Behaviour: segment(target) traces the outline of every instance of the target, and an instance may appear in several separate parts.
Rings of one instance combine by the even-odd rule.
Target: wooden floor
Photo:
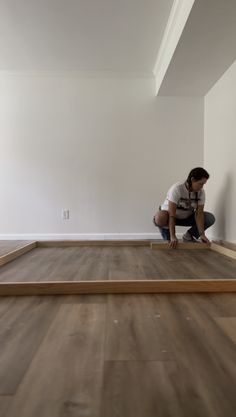
[[[0,417],[115,417],[235,417],[236,401],[236,294],[184,294],[61,296],[0,297]],[[148,247],[95,247],[37,248],[0,268],[0,282],[55,281],[166,279],[209,279],[236,278],[236,260],[232,259],[209,250],[153,251]]]
[[[0,268],[0,282],[27,282],[32,281],[36,282],[51,281],[74,281],[107,280],[180,279],[236,279],[236,260],[206,249],[202,250],[184,250],[178,251],[170,250],[160,251],[152,250],[148,247],[139,247],[79,247],[57,248],[37,248],[9,263]]]
[[[0,240],[0,256],[7,254],[9,252],[17,249],[32,242],[33,241],[21,240]]]
[[[0,297],[0,417],[6,417],[153,417],[235,417],[236,403],[236,298],[235,294],[173,295],[111,295],[44,297]]]

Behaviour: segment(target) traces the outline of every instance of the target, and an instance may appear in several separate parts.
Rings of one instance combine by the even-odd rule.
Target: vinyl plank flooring
[[[143,278],[143,271],[140,267],[139,263],[140,259],[139,253],[140,254],[139,248],[131,247],[124,247],[120,248],[116,247],[110,251],[109,274],[109,280],[132,280],[134,279],[138,280]]]
[[[236,279],[236,260],[215,253],[209,250],[177,250],[153,251],[147,247],[108,247],[79,247],[57,248],[37,248],[6,265],[0,268],[0,282],[11,282],[15,281],[22,282],[32,281],[36,282],[51,281],[118,280],[165,279]]]
[[[11,403],[13,399],[13,396],[1,395],[0,396],[0,416],[2,417],[7,416],[7,410]]]
[[[212,251],[204,256],[204,254],[198,253],[197,254],[197,250],[192,259],[192,266],[197,272],[201,276],[205,276],[209,278],[217,279],[221,279],[223,275],[223,277],[227,275],[227,278],[232,279],[236,279],[236,261],[233,259],[226,256],[221,256],[217,253]]]
[[[215,318],[215,320],[218,325],[224,333],[224,335],[225,337],[230,339],[235,345],[236,347],[236,317],[218,317],[220,318]]]
[[[138,263],[139,267],[142,272],[141,279],[147,278],[148,279],[160,279],[173,278],[171,277],[177,278],[181,277],[183,279],[186,277],[190,276],[186,274],[186,268],[183,267],[182,258],[183,260],[183,253],[180,254],[178,251],[169,250],[161,251],[153,251],[148,248],[139,248],[139,254],[137,251],[136,262]]]
[[[234,417],[234,412],[233,405],[226,406],[228,414],[224,414],[226,410],[221,407],[219,402],[214,403],[208,396],[210,388],[204,392],[202,386],[195,383],[195,380],[187,380],[186,375],[179,365],[174,361],[131,361],[133,362],[122,361],[112,362],[108,361],[105,365],[105,371],[101,417],[108,417],[112,416],[123,417],[141,417],[145,416],[152,417],[215,417]]]
[[[11,297],[4,297],[0,298],[0,318],[10,310],[14,304],[15,300],[15,298]]]
[[[234,293],[229,293],[227,294],[211,294],[211,298],[218,312],[215,316],[222,317],[236,317],[236,298]]]
[[[133,361],[129,362],[125,361],[111,362],[107,361],[105,367],[105,373],[101,414],[104,417],[143,417],[145,416],[152,417],[156,416],[161,417],[174,416],[172,417],[184,416],[184,404],[179,401],[178,393],[175,386],[171,380],[178,380],[181,382],[178,368],[175,362],[141,361]]]
[[[10,263],[3,266],[0,270],[0,282],[9,282],[13,281],[17,282],[38,281],[45,280],[46,277],[51,277],[54,273],[55,267],[59,258],[60,253],[55,251],[47,251],[47,249],[41,248],[37,248],[30,252],[23,255],[23,256],[16,259]]]
[[[164,279],[168,276],[171,276],[173,272],[173,266],[172,259],[169,255],[169,251],[153,251],[148,248],[144,248],[139,255],[139,262],[142,266],[143,274],[146,278],[150,279],[154,279],[157,277],[160,279]],[[175,254],[173,251],[173,257]]]
[[[4,336],[0,341],[1,364],[0,369],[0,417],[18,417],[19,413],[25,417],[120,417],[234,417],[236,406],[235,384],[236,380],[236,316],[232,317],[236,303],[236,294],[155,294],[151,295],[111,295],[43,297],[48,300],[44,305],[40,297],[0,298],[0,331]],[[23,363],[24,372],[19,372],[20,365],[18,361]],[[25,300],[34,299],[34,304],[26,304]],[[24,358],[30,356],[29,362]]]
[[[172,350],[172,346],[169,342],[166,333],[165,323],[161,319],[159,309],[155,301],[155,297],[149,296],[148,299],[145,295],[135,296],[109,295],[107,303],[107,325],[105,349],[105,356],[106,360],[120,361],[145,360],[168,360],[173,358]]]
[[[111,344],[106,352],[105,374],[104,379],[102,411],[101,416],[115,416],[130,417],[147,415],[151,417],[157,416],[184,417],[233,417],[235,413],[235,384],[236,378],[235,365],[236,343],[229,340],[215,323],[211,315],[216,313],[213,303],[209,313],[208,306],[209,296],[203,304],[204,295],[161,295],[148,296],[144,302],[138,297],[126,297],[126,301],[119,300],[113,296],[109,296],[110,304],[108,315],[110,322],[119,316],[119,304],[123,314],[123,322],[133,322],[128,328],[127,333],[114,332],[112,326],[108,324],[107,333],[111,335],[109,340]],[[135,327],[134,322],[151,314],[157,317],[163,328],[162,338],[171,348],[172,359],[166,360],[147,360],[153,358],[151,350],[145,346],[146,355],[140,355],[139,349],[143,344],[143,335],[136,332],[135,342],[129,341],[130,327]],[[158,340],[150,336],[148,326],[143,325],[143,332],[153,349],[158,349]],[[226,329],[231,332],[231,327],[235,330],[235,322],[231,322],[231,326]]]
[[[101,294],[83,295],[70,295],[60,296],[61,299],[63,296],[63,304],[73,304],[77,303],[89,305],[90,304],[106,304],[106,295]]]
[[[236,375],[236,345],[231,341],[226,339],[224,333],[207,311],[199,310],[198,306],[194,303],[189,304],[191,299],[183,296],[177,298],[168,296],[161,300],[166,305],[163,313],[170,341],[173,345],[173,354],[181,371],[182,377],[186,384],[191,384],[194,389],[196,396],[201,398],[207,406],[210,414],[217,416],[222,416],[233,417],[236,407],[235,387]],[[187,309],[188,317],[186,314]]]
[[[191,251],[177,251],[167,250],[163,257],[160,252],[159,257],[159,262],[162,263],[162,267],[164,274],[165,279],[198,279],[198,275],[197,271],[192,268],[192,264],[191,260],[194,258],[195,250],[193,254],[188,253]],[[202,255],[204,256],[204,251],[201,250]],[[168,265],[168,272],[165,270]],[[190,255],[190,260],[188,259]]]
[[[0,240],[0,256],[2,256],[9,252],[17,249],[27,244],[32,243],[32,241],[26,240]]]
[[[0,395],[11,395],[15,393],[33,357],[45,335],[50,324],[57,310],[59,298],[52,304],[52,297],[20,297],[14,298],[9,297],[0,299],[0,305],[5,306],[5,312],[3,307],[0,316]]]
[[[198,310],[199,314],[202,312],[206,315],[213,318],[222,317],[236,317],[236,294],[232,293],[207,293],[201,294],[199,293],[195,294],[193,293],[188,295],[187,299],[185,294],[173,294],[172,299],[176,301],[175,306],[176,310],[181,311],[183,315],[190,317],[193,310],[192,306]],[[162,300],[161,295],[156,294],[156,298],[157,297]]]
[[[102,248],[96,247],[92,248],[88,247],[84,248],[85,254],[85,258],[83,264],[78,264],[77,273],[73,279],[74,281],[83,280],[104,280],[108,279],[109,268],[110,262],[110,256],[111,248],[107,247]]]
[[[58,312],[49,330],[20,386],[8,411],[7,417],[16,417],[20,409],[22,417],[60,417],[65,416],[96,417],[100,414],[101,390],[103,378],[103,359],[105,310],[102,304],[82,303],[76,302],[72,304],[62,303]]]

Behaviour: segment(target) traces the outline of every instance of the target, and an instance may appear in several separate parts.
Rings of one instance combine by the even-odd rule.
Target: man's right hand
[[[169,247],[172,249],[176,249],[178,242],[178,240],[176,236],[173,237],[172,236],[169,242]]]

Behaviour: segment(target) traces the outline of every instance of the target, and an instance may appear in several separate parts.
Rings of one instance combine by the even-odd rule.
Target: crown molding
[[[154,68],[153,73],[155,77],[156,89],[156,95],[158,95],[159,90],[173,55],[182,33],[192,8],[195,0],[174,0],[173,4],[167,24],[163,37]]]

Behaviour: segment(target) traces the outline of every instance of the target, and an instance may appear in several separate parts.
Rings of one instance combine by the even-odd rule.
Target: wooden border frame
[[[186,249],[189,250],[193,249],[197,250],[201,249],[205,250],[206,249],[211,249],[211,246],[204,243],[200,243],[188,242],[190,243],[182,242],[178,242],[176,249],[179,250],[183,249],[186,250]],[[151,245],[151,249],[158,250],[163,250],[170,249],[168,245],[168,243],[160,243],[152,242]]]
[[[84,294],[124,294],[167,293],[230,292],[236,292],[236,279],[215,279],[167,280],[160,280],[158,279],[145,280],[80,281],[72,282],[65,281],[33,282],[16,282],[0,283],[0,296],[16,296],[39,295],[61,295]],[[145,240],[133,241],[112,241],[107,240],[103,241],[45,241],[31,242],[0,257],[0,267],[35,248],[62,247],[95,246],[140,246],[149,247],[155,250],[162,250],[169,249],[168,243],[158,243]],[[214,242],[209,245],[202,243],[186,243],[178,242],[178,249],[209,249],[230,257],[236,260],[236,251],[222,246]]]
[[[24,282],[0,283],[0,296],[17,296],[40,295],[67,295],[90,294],[134,294],[167,293],[193,293],[226,292],[236,292],[236,280],[216,280],[203,279],[199,280],[134,280],[93,281],[82,281],[70,282],[66,281],[48,282]]]
[[[37,247],[37,242],[35,241],[24,245],[14,250],[10,251],[7,253],[1,256],[0,257],[0,266],[2,266],[21,256],[26,253]]]
[[[90,247],[99,246],[139,246],[150,247],[150,245],[151,241],[147,240],[58,240],[54,241],[37,241],[37,247],[45,248],[54,247],[71,247],[92,246]]]
[[[212,250],[221,254],[232,258],[236,260],[236,251],[232,249],[230,249],[226,247],[219,245],[213,242],[212,242],[210,247],[211,249]]]

